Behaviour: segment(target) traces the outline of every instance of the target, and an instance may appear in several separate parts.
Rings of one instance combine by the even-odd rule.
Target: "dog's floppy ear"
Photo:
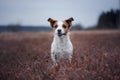
[[[52,18],[48,18],[49,23],[50,22],[54,22],[54,21]]]
[[[48,18],[48,20],[53,28],[54,23],[58,21],[51,18]]]
[[[66,20],[65,21],[69,23],[73,21],[74,21],[73,17],[70,18]]]
[[[65,23],[66,21],[70,28],[71,25],[71,22],[74,21],[73,17],[69,17],[71,18],[65,20]]]

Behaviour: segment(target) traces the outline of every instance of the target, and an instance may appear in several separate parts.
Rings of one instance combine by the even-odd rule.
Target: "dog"
[[[48,18],[48,20],[50,23],[51,27],[52,27],[54,32],[54,36],[53,41],[51,45],[51,57],[54,64],[55,65],[57,66],[60,60],[63,59],[68,59],[70,62],[71,64],[71,60],[73,55],[73,46],[71,42],[70,38],[69,34],[70,36],[69,30],[71,26],[72,22],[73,21],[75,20],[71,17],[72,18],[67,19],[63,21],[58,21],[51,18]]]

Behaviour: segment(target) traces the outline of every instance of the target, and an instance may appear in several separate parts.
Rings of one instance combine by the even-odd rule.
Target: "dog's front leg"
[[[58,65],[56,60],[56,56],[54,52],[52,52],[51,55],[52,60],[55,66],[57,66]]]
[[[72,55],[69,55],[69,59],[68,57],[69,61],[70,65],[72,61]]]

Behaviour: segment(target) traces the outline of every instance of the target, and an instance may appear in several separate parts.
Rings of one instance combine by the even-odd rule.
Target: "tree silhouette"
[[[119,25],[120,19],[119,18],[120,14],[120,10],[115,10],[117,11],[112,10],[111,11],[105,12],[104,12],[99,16],[97,28],[101,28],[108,29],[108,28],[113,29],[119,28],[120,24]]]

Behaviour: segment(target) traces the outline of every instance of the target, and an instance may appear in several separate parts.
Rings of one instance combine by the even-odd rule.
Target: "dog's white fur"
[[[64,34],[65,33],[65,29],[63,27],[64,22],[62,21],[57,21],[57,27],[54,31],[54,36],[53,41],[51,47],[51,57],[55,65],[57,66],[59,61],[62,59],[67,59],[71,62],[72,57],[73,53],[73,46],[70,39],[69,34],[70,34],[69,31],[64,35],[58,36],[58,30],[61,30],[61,34]]]

